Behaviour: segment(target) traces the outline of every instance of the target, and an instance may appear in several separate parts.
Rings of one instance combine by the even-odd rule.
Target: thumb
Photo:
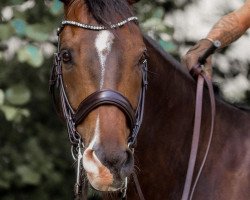
[[[186,54],[182,61],[183,64],[187,67],[189,71],[194,67],[197,65],[198,61],[198,56],[195,54],[187,53],[189,54]]]

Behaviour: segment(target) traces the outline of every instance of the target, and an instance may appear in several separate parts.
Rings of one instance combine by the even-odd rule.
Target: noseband
[[[77,161],[77,176],[75,192],[77,196],[79,193],[81,166],[80,161],[82,157],[82,150],[84,142],[81,137],[76,128],[88,115],[92,111],[96,108],[105,105],[112,105],[118,107],[125,115],[127,119],[130,130],[130,134],[128,140],[128,144],[130,148],[134,148],[139,130],[142,122],[144,110],[145,94],[148,82],[147,79],[147,60],[144,60],[142,68],[142,80],[140,94],[138,104],[136,109],[134,109],[128,99],[123,95],[117,91],[112,90],[108,89],[99,90],[91,94],[82,101],[76,110],[73,109],[68,99],[64,86],[63,81],[62,66],[62,62],[60,50],[60,41],[59,36],[65,26],[73,26],[94,31],[98,31],[112,29],[116,29],[121,27],[131,21],[137,21],[137,17],[132,16],[116,24],[110,25],[110,27],[90,25],[77,22],[73,21],[62,21],[61,27],[59,28],[57,33],[58,37],[58,51],[54,55],[54,63],[51,72],[49,86],[50,93],[55,106],[57,105],[55,89],[59,90],[59,96],[61,107],[60,108],[67,125],[68,134],[72,147],[72,155],[75,161]]]

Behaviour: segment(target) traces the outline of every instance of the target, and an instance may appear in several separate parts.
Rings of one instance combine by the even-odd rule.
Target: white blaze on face
[[[98,114],[96,121],[94,133],[93,137],[83,155],[83,166],[86,171],[87,175],[88,178],[91,184],[95,189],[103,191],[107,191],[116,190],[113,188],[109,186],[113,183],[113,176],[109,169],[103,165],[96,155],[94,150],[94,146],[99,144],[100,142],[100,118]],[[100,85],[100,89],[102,89],[104,85],[105,70],[107,58],[111,51],[114,38],[114,36],[110,31],[104,30],[99,32],[95,40],[95,47],[98,54],[99,61],[100,65],[101,73]]]
[[[114,38],[114,36],[110,31],[104,30],[103,31],[99,31],[101,32],[97,35],[97,37],[95,41],[95,46],[98,54],[101,70],[101,77],[100,84],[100,88],[101,90],[104,84],[105,67],[106,61],[108,56],[111,51],[112,46]]]

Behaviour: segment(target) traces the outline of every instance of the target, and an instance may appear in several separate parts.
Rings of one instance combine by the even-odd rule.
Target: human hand
[[[184,63],[188,69],[189,71],[194,67],[196,67],[199,62],[199,58],[203,56],[205,53],[213,44],[209,39],[203,39],[199,41],[194,46],[190,48],[184,57],[183,62],[184,60]],[[205,64],[203,70],[205,74],[210,80],[212,77],[212,59],[210,55],[207,59]]]

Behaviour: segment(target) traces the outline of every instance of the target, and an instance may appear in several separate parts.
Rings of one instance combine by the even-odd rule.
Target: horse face
[[[61,52],[63,64],[63,76],[66,92],[73,109],[77,109],[82,100],[94,92],[103,89],[110,89],[119,92],[127,97],[134,109],[136,109],[138,102],[142,79],[141,68],[142,62],[145,52],[145,47],[141,33],[137,25],[131,22],[131,23],[115,30],[92,31],[71,26],[66,26],[60,35],[61,47]],[[96,189],[102,191],[115,191],[121,188],[126,177],[130,175],[133,169],[134,162],[132,153],[129,149],[127,143],[130,132],[125,114],[117,107],[112,105],[101,105],[92,111],[77,127],[78,132],[80,133],[86,148],[83,154],[83,165],[90,183]],[[80,1],[76,1],[65,7],[66,19],[83,23],[92,24],[96,24],[96,22],[89,13],[85,4]],[[116,20],[121,22],[121,19]]]

